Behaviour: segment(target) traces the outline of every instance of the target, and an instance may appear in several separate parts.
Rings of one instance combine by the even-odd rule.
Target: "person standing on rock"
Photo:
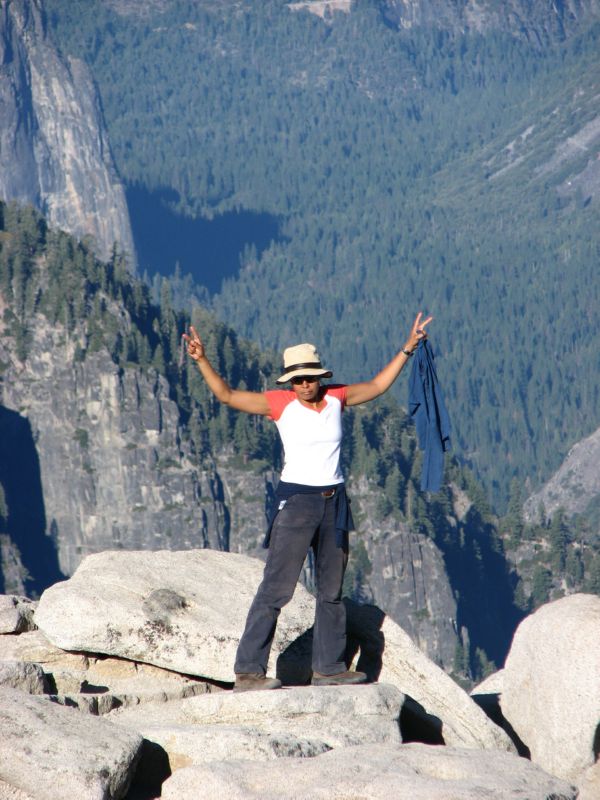
[[[211,391],[218,400],[236,410],[270,417],[277,426],[284,449],[284,465],[276,493],[278,504],[267,535],[269,550],[262,580],[250,609],[235,660],[235,691],[280,688],[281,681],[266,676],[269,655],[280,611],[292,598],[306,555],[312,546],[315,558],[316,586],[316,607],[313,640],[313,685],[337,685],[361,683],[367,679],[365,673],[346,670],[346,624],[345,607],[341,600],[343,579],[348,559],[348,531],[354,528],[339,462],[342,437],[342,413],[345,407],[369,402],[386,392],[392,385],[421,341],[427,337],[425,329],[432,319],[418,312],[404,346],[372,380],[351,384],[322,385],[321,380],[332,377],[332,371],[324,368],[314,345],[306,343],[287,348],[283,353],[284,371],[276,381],[278,385],[289,384],[291,388],[262,392],[233,390],[209,363],[202,341],[193,326],[183,335],[189,356],[193,359]]]

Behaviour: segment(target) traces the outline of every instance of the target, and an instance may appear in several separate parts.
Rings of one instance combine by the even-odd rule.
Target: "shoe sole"
[[[354,685],[358,685],[366,683],[366,680],[362,679],[356,680],[340,680],[340,681],[324,679],[311,679],[311,685],[316,686],[333,686]]]
[[[239,687],[234,686],[232,691],[236,693],[254,691],[275,690],[281,688],[281,683],[276,684],[267,686],[263,685],[259,686]]]

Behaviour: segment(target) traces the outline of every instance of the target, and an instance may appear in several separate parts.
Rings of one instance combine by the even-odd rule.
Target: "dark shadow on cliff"
[[[457,602],[457,634],[465,627],[468,631],[468,649],[465,653],[465,661],[474,676],[478,677],[485,666],[485,659],[493,662],[498,669],[503,665],[516,628],[526,613],[514,604],[515,577],[506,558],[494,527],[485,521],[473,506],[467,513],[459,529],[449,529],[441,520],[439,526],[434,522],[437,531],[444,530],[433,539],[442,552],[450,584]]]
[[[65,578],[59,568],[56,550],[51,538],[46,534],[46,519],[40,472],[39,459],[29,421],[15,412],[0,405],[0,482],[4,489],[8,514],[6,527],[9,535],[18,548],[23,565],[29,574],[26,584],[28,596],[38,596],[45,588]]]
[[[140,186],[128,186],[127,199],[140,272],[147,271],[150,276],[158,273],[166,277],[173,275],[177,261],[182,275],[190,274],[198,284],[205,287],[212,293],[219,292],[224,279],[235,276],[240,268],[240,256],[246,247],[252,246],[258,256],[274,241],[281,241],[279,218],[270,214],[243,210],[228,212],[210,219],[185,217],[175,212],[172,206],[180,199],[175,191],[167,189],[151,192]]]

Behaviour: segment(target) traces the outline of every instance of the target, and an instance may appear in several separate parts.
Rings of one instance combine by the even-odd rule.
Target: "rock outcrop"
[[[32,694],[44,694],[46,691],[47,684],[43,670],[41,666],[33,663],[17,661],[12,662],[10,661],[0,660],[0,687],[16,689]]]
[[[72,578],[45,591],[34,614],[40,628],[0,635],[0,713],[3,735],[0,745],[0,797],[10,800],[43,800],[68,797],[111,798],[258,798],[387,798],[399,793],[420,800],[503,800],[508,796],[523,800],[594,800],[599,777],[593,755],[573,766],[570,755],[582,746],[590,717],[582,696],[567,698],[576,727],[563,717],[563,730],[573,732],[574,746],[566,745],[564,763],[553,762],[553,773],[516,755],[507,735],[377,607],[347,603],[350,652],[374,682],[362,686],[318,687],[298,685],[271,692],[234,693],[217,676],[230,675],[232,654],[250,597],[260,576],[262,562],[245,556],[204,550],[182,552],[109,552],[87,557]],[[273,667],[299,685],[310,678],[310,627],[314,603],[301,586],[287,618],[281,614],[282,639],[276,641]],[[509,692],[511,664],[477,690]],[[584,662],[585,644],[571,635],[577,656]],[[554,667],[565,671],[565,687],[573,671],[559,660]],[[578,674],[580,685],[591,696],[595,688]],[[583,620],[594,616],[588,608],[577,610]],[[188,674],[190,666],[205,675],[202,679]],[[553,604],[539,610],[554,618]],[[54,741],[51,759],[45,754],[50,738]],[[138,636],[140,630],[154,630],[154,637]],[[546,712],[533,703],[542,724]],[[120,655],[98,655],[101,647]]]
[[[15,680],[15,665],[21,665],[21,673],[38,675],[41,669],[44,681],[44,691],[61,704],[77,707],[97,715],[105,714],[115,708],[125,708],[154,702],[163,703],[209,692],[222,691],[218,685],[155,666],[129,660],[112,658],[96,654],[67,652],[51,644],[40,630],[18,636],[0,636],[0,663],[6,667],[6,681]],[[23,681],[20,688],[33,693],[30,688],[25,689]]]
[[[595,0],[569,0],[549,6],[545,4],[532,4],[522,0],[509,0],[500,4],[488,1],[457,4],[446,0],[435,0],[427,3],[410,0],[384,0],[383,11],[386,18],[403,29],[428,25],[461,31],[469,30],[481,32],[492,30],[508,31],[514,36],[525,39],[533,45],[539,46],[549,41],[565,39],[585,19],[593,20],[600,17],[600,4]]]
[[[42,594],[35,616],[36,625],[59,649],[100,653],[152,664],[214,681],[232,681],[235,653],[248,608],[262,575],[262,562],[242,555],[199,550],[186,552],[106,552],[87,557],[70,580],[55,585]],[[371,679],[392,685],[415,701],[411,712],[438,734],[442,742],[466,747],[514,750],[509,739],[449,676],[424,655],[405,632],[376,607],[348,604],[348,624],[357,648],[367,650],[369,663],[365,668]],[[270,670],[288,684],[306,684],[311,678],[310,638],[306,636],[313,623],[314,598],[300,585],[291,603],[282,610],[271,655]],[[307,642],[305,647],[299,646],[299,640]]]
[[[10,595],[0,595],[0,634],[7,633],[21,633],[35,628],[35,624],[33,621],[33,615],[36,605],[34,602],[25,597]]]
[[[238,642],[252,598],[261,579],[263,562],[240,555],[224,553],[206,549],[189,551],[125,552],[106,551],[86,558],[70,580],[55,585],[44,592],[36,613],[35,622],[52,642],[63,649],[101,653],[153,664],[164,668],[219,681],[234,681],[233,665]],[[314,599],[299,587],[293,600],[282,612],[272,652],[271,667],[273,672],[277,656],[311,624],[314,611]]]
[[[217,762],[181,769],[165,782],[161,797],[165,800],[196,800],[201,796],[213,798],[226,797],[230,800],[341,800],[358,797],[374,800],[387,800],[391,797],[404,797],[416,800],[504,800],[508,797],[517,800],[575,800],[577,791],[564,782],[547,775],[530,763],[504,753],[485,751],[475,753],[454,748],[433,748],[418,743],[400,746],[365,744],[357,747],[338,749],[311,759],[282,759],[262,765],[247,761]]]
[[[543,505],[546,514],[551,517],[560,507],[569,515],[587,512],[590,506],[597,503],[600,496],[600,486],[598,478],[598,465],[600,461],[600,428],[589,436],[576,443],[571,449],[560,467],[541,489],[530,496],[524,504],[524,516],[529,521],[538,521],[540,505]]]
[[[0,6],[0,198],[33,204],[43,212],[51,224],[80,236],[92,236],[99,256],[108,259],[114,244],[135,264],[134,246],[124,190],[115,172],[103,120],[97,91],[86,65],[78,59],[62,57],[48,37],[45,29],[42,0],[6,0]]]
[[[0,460],[4,466],[2,480],[9,507],[16,514],[22,508],[23,530],[12,532],[25,565],[42,588],[73,572],[86,554],[109,549],[144,549],[208,547],[226,550],[228,526],[219,477],[208,456],[202,469],[182,434],[179,409],[171,398],[167,380],[157,373],[134,369],[120,370],[105,350],[89,353],[82,362],[73,357],[80,340],[59,325],[52,326],[44,316],[36,315],[31,327],[33,341],[25,364],[18,360],[7,337],[0,344],[0,357],[7,366],[0,384]]]
[[[2,724],[2,736],[0,740],[0,779],[39,800],[64,800],[68,798],[85,798],[89,800],[106,800],[123,797],[133,776],[137,762],[141,754],[142,738],[139,734],[118,727],[106,720],[91,716],[12,689],[0,688],[0,716]]]
[[[205,762],[242,759],[260,761],[284,757],[311,757],[335,748],[351,747],[366,743],[401,743],[400,716],[405,697],[394,687],[382,683],[358,687],[304,687],[266,693],[249,692],[241,694],[223,692],[209,696],[200,696],[167,704],[119,709],[110,714],[110,720],[141,733],[145,739],[163,748],[167,755],[172,769]]]
[[[504,715],[530,751],[532,761],[551,773],[574,781],[596,762],[600,753],[600,596],[576,594],[543,606],[523,621],[517,630],[502,675],[501,709]]]

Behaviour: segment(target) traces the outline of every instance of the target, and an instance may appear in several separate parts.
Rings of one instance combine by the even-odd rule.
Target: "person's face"
[[[312,402],[317,399],[320,387],[320,382],[318,377],[314,376],[296,376],[291,381],[292,390],[296,393],[297,398],[305,402]]]

